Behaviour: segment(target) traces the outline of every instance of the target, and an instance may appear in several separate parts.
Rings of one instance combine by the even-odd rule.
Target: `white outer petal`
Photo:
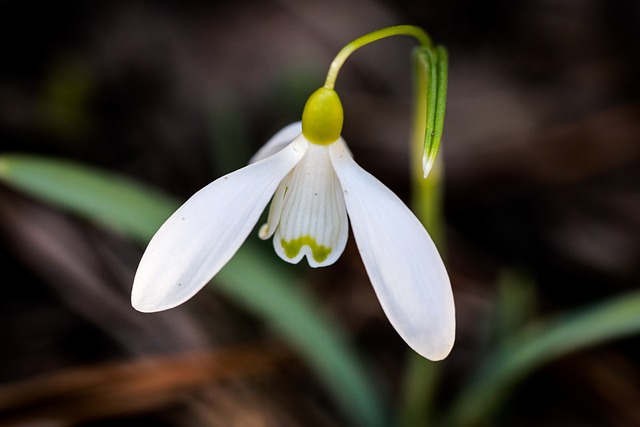
[[[245,167],[218,179],[196,193],[177,210],[162,226],[151,240],[142,258],[135,276],[131,298],[133,307],[142,312],[155,312],[175,307],[192,297],[224,266],[240,247],[253,228],[280,182],[304,155],[308,143],[303,139],[299,139],[277,154],[264,160]]]
[[[341,140],[331,146],[330,155],[344,192],[347,209],[356,241],[364,264],[382,307],[391,323],[405,341],[418,353],[431,360],[441,360],[449,354],[455,339],[455,309],[449,278],[442,260],[435,246],[421,223],[395,194],[357,164],[347,153],[344,142]]]
[[[302,133],[302,129],[301,122],[299,121],[286,126],[280,130],[273,136],[253,155],[249,161],[249,164],[262,160],[276,153],[285,147]]]

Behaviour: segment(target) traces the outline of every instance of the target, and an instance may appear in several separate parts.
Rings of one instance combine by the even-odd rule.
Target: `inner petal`
[[[287,190],[290,174],[283,179],[283,180],[279,185],[272,199],[267,219],[267,223],[262,225],[259,230],[259,237],[264,240],[269,239],[275,232],[279,223]]]
[[[285,187],[283,194],[281,216],[274,238],[274,248],[280,257],[289,263],[298,263],[305,255],[310,266],[317,267],[333,264],[343,252],[348,238],[348,222],[344,198],[340,184],[329,158],[328,146],[309,144],[308,151],[283,183]]]

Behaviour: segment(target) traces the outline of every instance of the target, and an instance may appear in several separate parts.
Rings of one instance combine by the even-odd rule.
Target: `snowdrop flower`
[[[323,267],[336,263],[347,243],[350,223],[362,260],[384,312],[401,337],[418,353],[431,360],[440,360],[447,356],[453,345],[455,333],[454,303],[449,278],[437,249],[421,223],[395,194],[355,162],[342,136],[343,108],[329,78],[328,83],[311,95],[303,111],[302,120],[280,130],[254,157],[249,165],[216,180],[196,193],[165,222],[150,242],[142,258],[134,280],[131,304],[141,312],[154,312],[172,308],[188,300],[211,280],[239,249],[259,220],[271,200],[267,221],[259,230],[259,238],[272,239],[275,252],[285,261],[296,264],[305,257],[310,267]]]

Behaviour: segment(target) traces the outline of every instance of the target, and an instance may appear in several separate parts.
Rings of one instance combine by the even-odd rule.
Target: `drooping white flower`
[[[421,223],[396,195],[354,161],[340,133],[342,128],[342,107],[335,91],[322,87],[311,96],[305,107],[302,121],[283,128],[256,154],[249,165],[218,179],[195,194],[168,219],[149,243],[135,276],[131,302],[138,311],[154,312],[172,308],[188,300],[212,279],[236,252],[253,229],[271,199],[268,220],[258,231],[262,239],[272,238],[275,251],[284,261],[296,263],[305,257],[312,268],[334,264],[347,244],[349,219],[364,264],[384,312],[400,335],[416,352],[432,360],[440,360],[447,356],[453,345],[455,334],[454,302],[447,272],[435,246]]]

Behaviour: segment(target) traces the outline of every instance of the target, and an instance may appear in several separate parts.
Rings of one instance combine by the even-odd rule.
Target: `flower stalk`
[[[324,87],[328,89],[333,89],[339,72],[342,66],[350,55],[361,47],[385,38],[402,35],[416,38],[419,42],[421,46],[431,47],[432,43],[430,38],[424,30],[418,27],[410,25],[399,25],[381,29],[362,36],[351,42],[342,48],[331,63],[327,77],[325,81]]]

